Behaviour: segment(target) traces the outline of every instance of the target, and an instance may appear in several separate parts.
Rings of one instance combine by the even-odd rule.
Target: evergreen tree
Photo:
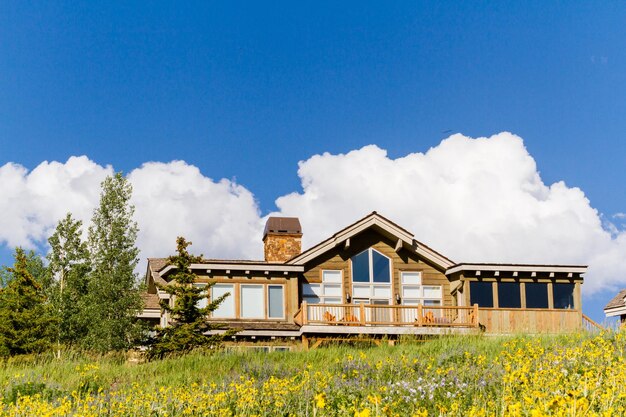
[[[54,277],[51,294],[51,298],[58,320],[58,325],[56,333],[57,352],[60,356],[60,344],[74,345],[85,337],[87,329],[82,318],[85,305],[85,297],[87,293],[89,265],[89,254],[86,242],[82,241],[82,221],[73,219],[69,212],[58,224],[52,236],[48,239],[51,249],[47,257],[49,264],[50,275]]]
[[[208,335],[209,330],[222,329],[223,326],[211,323],[206,319],[210,313],[217,309],[219,305],[229,294],[220,297],[210,302],[203,308],[198,307],[199,301],[208,297],[208,289],[214,284],[209,284],[204,287],[192,286],[198,276],[189,268],[192,263],[201,262],[203,256],[192,256],[186,248],[192,244],[181,237],[177,237],[177,254],[168,258],[168,262],[176,267],[176,272],[172,277],[172,282],[168,285],[157,285],[159,289],[167,292],[174,301],[173,307],[162,299],[161,304],[162,310],[170,313],[172,324],[164,328],[158,329],[155,337],[151,340],[148,353],[150,359],[179,354],[184,354],[197,349],[218,347],[226,336],[234,334],[233,330],[228,330],[222,335]]]
[[[10,275],[10,279],[7,285],[0,290],[0,355],[5,356],[9,355],[42,352],[50,347],[53,332],[54,318],[42,287],[28,270],[28,258],[22,249],[16,247],[15,254],[15,262],[13,267],[7,269]]]
[[[140,326],[136,317],[142,306],[134,270],[138,262],[138,250],[135,245],[138,230],[137,223],[133,220],[134,208],[130,203],[133,188],[120,172],[103,180],[99,206],[95,209],[88,232],[88,246],[91,258],[91,271],[89,275],[88,290],[85,300],[85,313],[84,318],[88,329],[84,344],[88,348],[103,352],[130,348],[139,335]]]

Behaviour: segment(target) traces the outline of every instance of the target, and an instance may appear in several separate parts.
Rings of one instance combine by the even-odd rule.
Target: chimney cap
[[[298,218],[294,217],[269,217],[266,223],[263,236],[263,240],[269,233],[288,234],[302,234],[302,229]]]

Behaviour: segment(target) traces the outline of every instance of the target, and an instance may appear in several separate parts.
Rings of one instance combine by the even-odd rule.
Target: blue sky
[[[200,169],[205,177],[235,179],[254,195],[262,215],[277,210],[275,198],[301,190],[297,162],[325,152],[345,153],[373,143],[386,150],[391,159],[438,146],[443,139],[458,132],[470,137],[490,136],[505,130],[521,136],[546,185],[562,180],[570,187],[579,187],[605,220],[626,210],[626,136],[626,5],[622,2],[340,2],[291,3],[229,2],[110,2],[104,4],[72,2],[4,2],[0,4],[0,166],[12,161],[32,170],[44,160],[65,162],[72,155],[86,155],[96,163],[129,172],[145,162],[181,160]]]

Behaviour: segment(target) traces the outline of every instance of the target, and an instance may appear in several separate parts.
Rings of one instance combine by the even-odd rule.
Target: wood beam
[[[350,246],[350,238],[349,238],[345,240],[344,245],[344,249],[348,249]]]
[[[395,246],[395,251],[396,253],[399,252],[402,247],[402,239],[398,239],[398,240]]]

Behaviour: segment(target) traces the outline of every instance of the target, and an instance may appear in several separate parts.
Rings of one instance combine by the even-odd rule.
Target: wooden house
[[[260,261],[209,259],[191,266],[199,278],[195,285],[202,286],[211,283],[210,298],[218,297],[226,293],[231,294],[208,319],[239,329],[233,341],[240,343],[267,341],[300,341],[307,345],[313,339],[342,339],[366,335],[372,338],[396,339],[403,335],[422,335],[525,332],[534,333],[574,332],[582,328],[581,286],[587,267],[578,265],[536,265],[492,263],[457,263],[415,239],[410,232],[377,213],[373,212],[305,251],[301,251],[302,228],[297,218],[269,217],[263,236],[265,259]],[[167,285],[174,268],[163,259],[149,259],[146,277],[146,308],[140,316],[166,327],[170,319],[158,309],[158,300],[168,295],[156,288],[155,283]]]

